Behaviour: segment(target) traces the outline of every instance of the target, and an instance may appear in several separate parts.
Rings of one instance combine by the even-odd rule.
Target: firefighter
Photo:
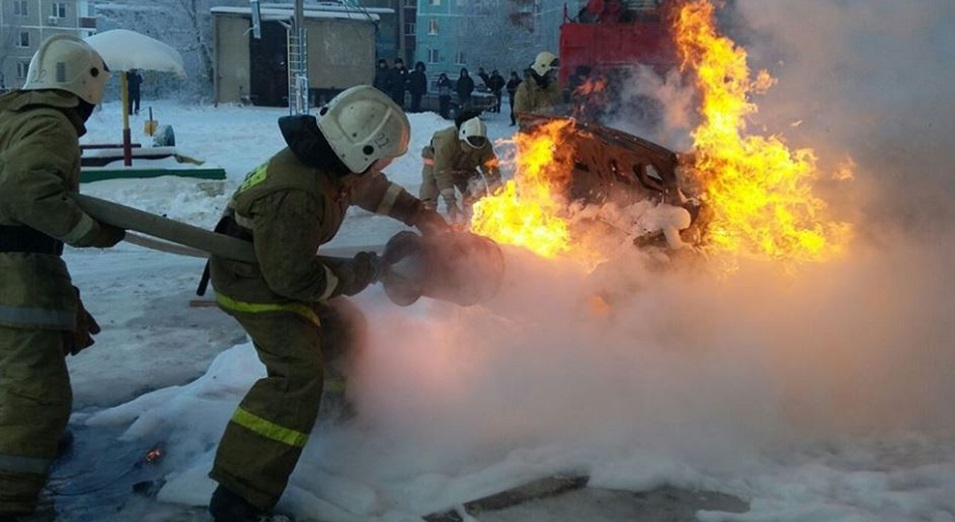
[[[253,242],[258,261],[256,265],[213,256],[210,261],[210,274],[218,305],[237,320],[250,336],[259,357],[267,369],[267,377],[255,382],[234,413],[221,440],[210,476],[219,484],[210,501],[210,511],[217,522],[268,520],[288,481],[317,418],[328,360],[344,349],[340,317],[328,317],[336,297],[356,295],[374,281],[378,269],[374,253],[363,252],[344,260],[323,262],[316,258],[316,251],[335,236],[351,203],[431,233],[447,227],[442,217],[385,177],[381,170],[407,150],[411,127],[405,114],[388,95],[369,86],[358,86],[345,90],[320,109],[318,118],[305,115],[281,117],[278,125],[288,146],[250,173],[232,197],[218,230]]]
[[[543,112],[560,103],[561,93],[553,72],[557,70],[559,63],[558,58],[549,52],[540,52],[529,68],[529,78],[522,82],[515,93],[514,102],[514,113],[530,113]]]
[[[98,222],[77,207],[68,194],[78,192],[80,165],[79,137],[85,133],[85,123],[102,98],[110,73],[101,56],[80,38],[59,33],[45,40],[29,64],[25,87],[0,97],[0,521],[8,522],[33,511],[71,413],[72,393],[65,358],[91,345],[99,327],[84,309],[61,255],[64,243],[77,247],[109,247],[124,239],[123,230]]]
[[[437,207],[437,199],[440,194],[446,206],[449,215],[455,222],[467,217],[470,206],[483,195],[496,192],[501,185],[501,177],[496,156],[491,143],[487,137],[487,126],[477,117],[471,117],[457,125],[434,133],[429,145],[425,146],[422,151],[423,162],[422,181],[419,196],[425,205],[433,209]],[[464,206],[458,206],[456,189],[461,192]]]

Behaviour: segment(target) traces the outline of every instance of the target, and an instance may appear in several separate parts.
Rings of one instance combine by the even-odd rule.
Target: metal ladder
[[[288,93],[289,111],[290,115],[309,114],[309,91],[308,72],[307,31],[303,28],[297,30],[294,26],[288,29],[288,85],[289,89]]]

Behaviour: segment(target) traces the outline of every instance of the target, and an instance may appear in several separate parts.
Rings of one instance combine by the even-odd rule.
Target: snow
[[[179,52],[170,46],[160,41],[145,35],[126,29],[115,29],[87,37],[86,41],[100,54],[111,71],[128,71],[132,69],[148,70],[174,73],[184,78],[186,76],[182,57]]]
[[[739,275],[726,279],[698,273],[651,271],[635,253],[589,277],[574,265],[544,262],[508,249],[509,277],[499,298],[483,307],[462,308],[425,299],[408,308],[397,308],[375,286],[354,299],[369,319],[371,340],[348,384],[360,415],[344,424],[321,423],[313,433],[280,507],[300,516],[332,521],[406,521],[557,472],[588,472],[594,487],[644,492],[663,485],[728,493],[750,502],[749,512],[700,511],[700,521],[955,521],[955,425],[951,310],[955,310],[947,260],[955,251],[947,239],[926,250],[901,236],[858,242],[847,258],[786,277],[765,266],[743,266]],[[188,307],[203,261],[152,252],[124,244],[107,251],[71,250],[65,255],[89,309],[104,327],[95,347],[69,360],[76,397],[75,423],[126,428],[125,438],[164,439],[170,473],[158,497],[164,503],[202,506],[215,486],[207,476],[222,428],[246,390],[264,371],[238,324],[214,308]],[[229,179],[215,182],[177,178],[102,181],[82,186],[83,192],[211,228],[242,176],[283,146],[275,121],[286,110],[229,106],[188,106],[160,100],[153,103],[155,118],[175,127],[178,152],[225,168]],[[389,176],[415,194],[420,184],[420,151],[433,132],[451,124],[432,114],[413,114],[410,152],[387,169]],[[381,245],[404,225],[354,209],[333,245]],[[110,102],[92,116],[84,143],[117,142],[120,104]],[[504,113],[487,115],[491,138],[502,141],[513,132]],[[572,520],[528,505],[529,519]],[[588,295],[611,295],[610,311],[592,308]],[[150,143],[133,119],[134,142]],[[498,149],[507,164],[511,146],[498,140]]]
[[[392,13],[394,10],[369,9],[363,8],[359,9],[340,8],[330,8],[321,10],[307,9],[303,12],[306,19],[330,19],[363,20],[377,22],[381,19],[377,13],[381,12]],[[272,8],[263,7],[259,9],[263,21],[280,20],[290,20],[294,15],[294,11],[290,9]],[[251,9],[240,7],[216,7],[211,9],[212,14],[226,14],[251,15]]]

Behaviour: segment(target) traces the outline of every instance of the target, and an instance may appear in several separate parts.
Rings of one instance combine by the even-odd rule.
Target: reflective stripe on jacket
[[[267,303],[252,303],[235,300],[223,294],[216,292],[216,301],[219,306],[228,311],[238,313],[290,312],[295,313],[303,317],[319,327],[321,326],[320,318],[314,310],[305,304],[296,302],[283,304]]]

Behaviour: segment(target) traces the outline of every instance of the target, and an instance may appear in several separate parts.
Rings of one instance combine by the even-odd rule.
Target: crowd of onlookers
[[[410,72],[406,67],[402,58],[395,58],[391,66],[385,59],[378,60],[373,86],[386,93],[401,107],[412,113],[423,112],[422,101],[429,91],[437,93],[438,103],[438,113],[446,118],[450,117],[451,99],[455,98],[459,107],[470,110],[476,103],[475,98],[483,93],[488,93],[493,96],[493,101],[487,109],[488,112],[500,112],[505,92],[512,110],[514,96],[522,80],[516,71],[512,71],[506,80],[496,68],[489,73],[481,66],[478,70],[476,79],[482,83],[477,84],[467,68],[462,68],[458,77],[452,80],[446,73],[440,73],[430,89],[425,63],[418,61]],[[512,124],[516,123],[512,115]]]

